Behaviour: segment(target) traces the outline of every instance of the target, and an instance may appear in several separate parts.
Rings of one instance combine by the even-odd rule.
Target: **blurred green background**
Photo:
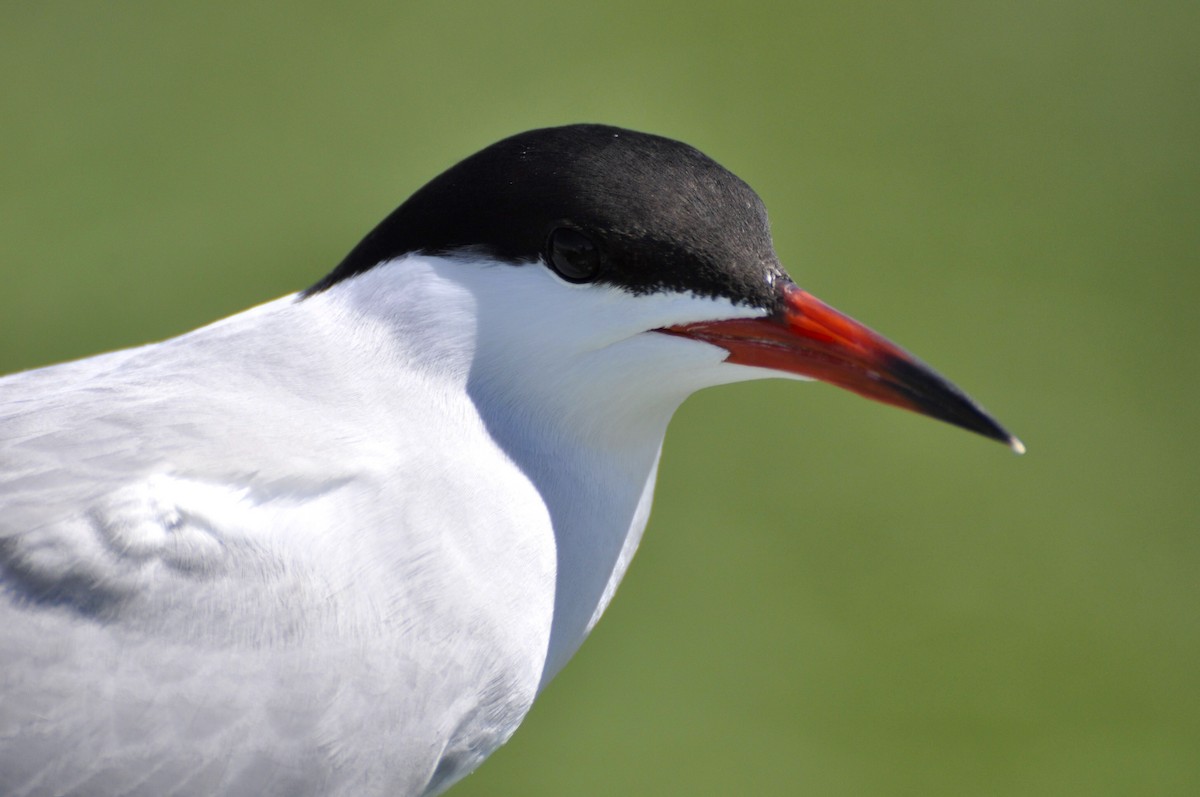
[[[161,338],[312,283],[411,191],[460,157],[519,129],[575,121],[603,121],[683,138],[755,185],[771,210],[779,252],[801,285],[910,348],[981,400],[1030,447],[1022,459],[983,439],[822,386],[767,382],[708,391],[685,404],[669,433],[654,515],[640,554],[606,619],[509,743],[453,795],[1200,795],[1200,546],[1197,473],[1197,344],[1200,339],[1200,3],[609,2],[604,4],[528,3],[2,3],[0,12],[0,366],[5,372]]]

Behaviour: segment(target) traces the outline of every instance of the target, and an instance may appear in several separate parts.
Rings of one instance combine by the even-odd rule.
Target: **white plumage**
[[[747,185],[699,152],[678,142],[610,127],[577,125],[522,133],[486,148],[434,179],[385,219],[319,285],[168,341],[0,379],[0,794],[5,797],[404,796],[435,795],[469,772],[513,733],[538,693],[577,650],[613,596],[646,526],[662,441],[672,413],[689,394],[706,386],[767,376],[818,379],[962,426],[1021,450],[1020,444],[964,394],[901,349],[796,287],[776,259],[762,202]]]
[[[0,561],[5,593],[0,615],[0,789],[4,795],[193,794],[433,794],[470,770],[513,732],[539,689],[573,654],[610,598],[645,526],[659,449],[671,412],[695,387],[755,371],[722,363],[724,352],[708,345],[647,331],[664,324],[762,313],[680,294],[630,297],[617,290],[566,284],[544,269],[414,255],[307,298],[290,296],[161,343],[0,379]]]

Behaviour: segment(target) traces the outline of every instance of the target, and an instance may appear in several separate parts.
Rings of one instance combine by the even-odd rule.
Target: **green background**
[[[911,349],[976,396],[1030,446],[1023,459],[986,440],[828,388],[776,381],[709,390],[686,403],[670,429],[653,519],[641,552],[606,619],[511,741],[453,795],[1200,795],[1200,571],[1196,405],[1200,227],[1200,3],[619,2],[476,3],[2,3],[0,11],[0,369],[9,371],[165,337],[312,283],[406,195],[458,158],[519,129],[575,121],[603,121],[681,138],[703,149],[756,187],[771,210],[779,254],[802,286]]]

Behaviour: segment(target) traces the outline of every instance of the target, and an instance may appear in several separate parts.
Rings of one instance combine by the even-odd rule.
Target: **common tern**
[[[15,797],[125,795],[392,795],[437,795],[475,768],[514,732],[539,692],[571,658],[607,607],[647,524],[664,431],[680,402],[703,387],[769,377],[816,379],[963,427],[1022,451],[1020,443],[963,393],[897,346],[796,286],[775,255],[763,202],[747,184],[697,150],[674,140],[607,126],[573,125],[517,134],[476,153],[429,182],[376,227],[317,285],[166,341],[9,376],[0,383],[0,794]]]

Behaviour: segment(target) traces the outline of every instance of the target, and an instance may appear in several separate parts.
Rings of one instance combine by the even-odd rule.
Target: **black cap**
[[[736,303],[772,307],[779,297],[772,285],[784,274],[773,249],[766,211],[760,198],[746,183],[695,148],[668,138],[603,125],[581,124],[529,131],[507,138],[465,159],[425,185],[366,236],[333,271],[307,292],[315,293],[396,257],[415,252],[438,255],[473,251],[513,265],[544,262],[550,233],[564,226],[586,235],[600,252],[600,270],[593,281],[620,287],[634,294],[671,290],[732,299]]]

